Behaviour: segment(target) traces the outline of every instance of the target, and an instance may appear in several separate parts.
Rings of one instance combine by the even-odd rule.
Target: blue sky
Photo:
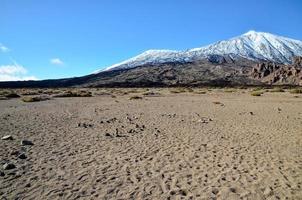
[[[83,0],[0,0],[0,80],[33,79],[43,79],[69,77],[85,75],[97,70],[122,61],[150,49],[164,49],[183,50],[206,45],[216,41],[240,35],[250,30],[262,31],[302,40],[302,0],[255,0],[251,1],[235,0],[148,0],[144,1],[140,0],[91,0],[87,1]]]

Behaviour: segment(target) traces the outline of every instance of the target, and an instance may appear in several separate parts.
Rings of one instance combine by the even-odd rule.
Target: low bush
[[[196,94],[206,94],[207,92],[203,90],[198,90],[193,92]]]
[[[128,99],[133,100],[139,100],[144,99],[140,96],[132,96]]]
[[[297,88],[290,90],[290,93],[295,94],[302,94],[302,88]]]
[[[47,96],[25,96],[20,99],[24,102],[36,102],[48,100],[51,99]]]
[[[66,97],[91,97],[92,95],[93,94],[89,91],[83,90],[76,90],[72,91],[71,90],[61,93],[53,95],[53,97],[63,98]]]
[[[285,90],[279,87],[278,87],[271,89],[270,92],[285,92]]]
[[[263,91],[254,91],[250,93],[252,94],[250,95],[255,96],[261,96],[263,93]]]
[[[237,92],[236,91],[236,89],[232,88],[228,88],[224,90],[224,92],[229,93]]]

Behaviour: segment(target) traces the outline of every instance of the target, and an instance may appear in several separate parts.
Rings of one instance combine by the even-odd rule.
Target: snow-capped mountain
[[[254,60],[264,61],[264,60],[287,64],[291,62],[293,56],[302,56],[302,41],[292,39],[263,32],[250,31],[242,35],[226,40],[220,41],[204,47],[183,51],[161,50],[149,50],[135,57],[109,67],[102,71],[107,71],[132,68],[146,64],[156,64],[170,62],[186,62],[203,59],[213,55],[219,55],[224,56],[228,55]]]

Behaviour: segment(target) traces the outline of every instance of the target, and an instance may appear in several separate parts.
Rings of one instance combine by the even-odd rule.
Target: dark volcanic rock
[[[22,140],[21,143],[22,146],[30,146],[34,145],[32,141],[26,140]]]
[[[12,163],[6,163],[3,165],[3,169],[6,170],[10,170],[16,168],[16,166]]]
[[[21,159],[26,159],[28,157],[23,153],[19,155],[18,158]]]

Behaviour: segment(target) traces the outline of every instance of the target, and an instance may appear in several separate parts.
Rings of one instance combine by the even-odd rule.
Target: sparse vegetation
[[[253,96],[260,96],[265,92],[258,90],[256,91],[252,91],[251,94]]]
[[[253,88],[252,91],[260,91],[264,89],[263,87],[255,87],[257,88]]]
[[[290,93],[293,94],[302,94],[302,88],[297,88],[290,90]]]
[[[54,95],[53,97],[63,98],[66,97],[91,97],[92,95],[93,94],[89,91],[83,90],[70,90],[68,91]]]
[[[23,96],[32,95],[30,96],[34,95],[38,95],[41,93],[37,90],[23,90],[19,93]]]
[[[224,92],[229,93],[237,92],[236,91],[236,89],[232,88],[228,88],[224,90]]]
[[[18,98],[21,96],[19,95],[14,91],[10,90],[3,90],[1,91],[0,92],[0,96],[4,99],[5,98],[9,99],[10,98]]]
[[[144,92],[143,95],[146,96],[158,96],[162,95],[158,92],[148,91],[150,92]]]
[[[133,100],[139,100],[144,99],[140,96],[132,96],[128,99]]]
[[[198,90],[193,92],[196,94],[204,94],[208,93],[204,90]]]
[[[36,102],[48,100],[50,99],[49,96],[45,96],[43,95],[41,96],[24,96],[20,99],[24,102]]]
[[[271,90],[269,91],[272,92],[284,92],[286,91],[282,88],[280,87],[276,87]]]
[[[180,93],[191,92],[195,91],[191,88],[172,88],[174,89],[170,89],[170,93]]]

